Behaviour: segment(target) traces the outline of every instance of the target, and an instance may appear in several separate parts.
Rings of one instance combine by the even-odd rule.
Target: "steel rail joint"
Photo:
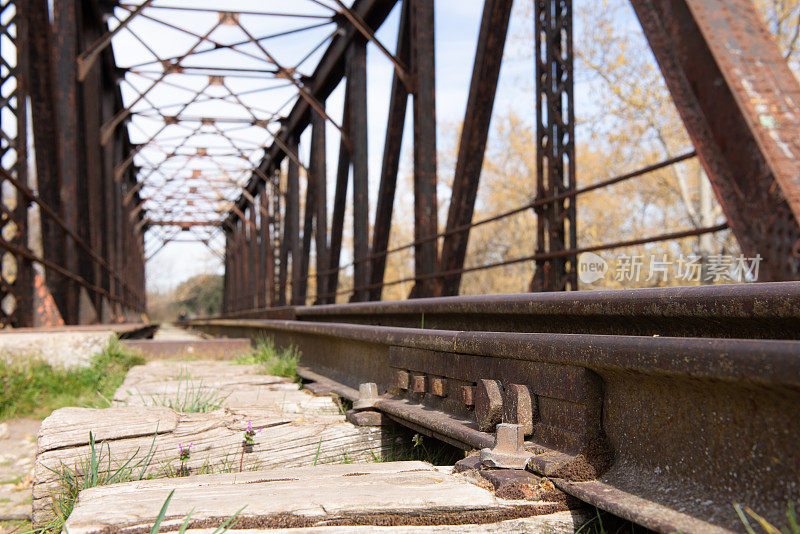
[[[658,531],[693,531],[702,528],[739,528],[732,502],[744,503],[780,522],[786,500],[800,499],[800,450],[800,429],[791,424],[800,398],[800,342],[786,333],[800,327],[799,283],[727,287],[606,292],[596,298],[614,297],[608,313],[664,304],[650,316],[628,315],[628,326],[618,325],[609,334],[601,313],[589,313],[594,295],[550,295],[425,299],[411,303],[383,303],[328,306],[321,312],[303,308],[275,311],[293,319],[207,320],[186,323],[210,333],[242,336],[271,335],[279,345],[295,344],[302,352],[302,365],[354,399],[361,383],[376,383],[379,396],[373,405],[398,422],[463,448],[490,448],[495,441],[492,431],[499,422],[524,425],[525,448],[532,453],[531,469],[554,479],[562,489],[584,500]],[[556,326],[576,323],[565,320],[570,313],[584,320],[584,332],[523,332],[525,320],[509,322],[506,311],[523,308],[546,317],[548,308]],[[640,334],[660,319],[666,323],[695,321],[713,324],[711,337],[687,336],[672,325],[665,335]],[[415,311],[438,307],[448,313],[425,319],[425,324],[459,324],[460,330],[410,328]],[[731,339],[741,331],[759,339]],[[356,323],[391,321],[402,326]],[[495,324],[518,332],[493,331]]]

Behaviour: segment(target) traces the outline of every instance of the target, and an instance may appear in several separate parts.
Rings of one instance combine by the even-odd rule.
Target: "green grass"
[[[125,482],[141,480],[148,477],[148,468],[155,452],[156,433],[146,455],[135,462],[139,449],[122,462],[112,462],[109,442],[103,442],[98,446],[91,431],[89,435],[90,453],[80,458],[72,466],[61,463],[57,469],[47,468],[57,476],[59,488],[51,494],[51,500],[53,519],[38,530],[42,532],[60,532],[73,509],[79,494],[83,489]]]
[[[737,504],[734,505],[735,510],[748,534],[758,534],[749,521],[752,520],[763,529],[766,534],[800,534],[800,522],[797,514],[795,502],[788,502],[785,514],[787,521],[787,525],[780,528],[772,524],[748,507]]]
[[[3,530],[9,534],[26,533],[32,532],[32,525],[30,521],[24,520],[10,520],[8,521],[0,521],[0,531],[4,531]]]
[[[270,375],[291,378],[296,381],[300,381],[297,372],[297,367],[300,357],[300,351],[294,346],[280,349],[276,347],[273,339],[268,337],[264,337],[257,340],[255,346],[250,353],[240,356],[235,362],[239,364],[260,365],[264,373]]]
[[[422,461],[435,465],[452,465],[465,457],[465,451],[433,438],[426,437],[407,429],[398,427],[394,429],[394,435],[390,436],[391,447],[380,456],[371,451],[372,461],[377,462]]]
[[[212,388],[204,386],[202,380],[194,381],[187,370],[182,372],[178,378],[178,390],[172,395],[154,395],[146,398],[140,394],[140,398],[145,406],[164,406],[183,413],[207,413],[219,409],[227,398],[219,388]]]
[[[644,534],[652,532],[646,528],[638,525],[630,521],[601,510],[595,508],[593,517],[576,530],[576,534],[635,534],[639,533]]]
[[[175,490],[172,490],[167,497],[158,515],[155,520],[149,534],[157,534],[160,530],[160,526],[166,515],[166,512]],[[238,521],[238,517],[245,508],[246,507],[242,507],[221,525],[214,530],[211,534],[223,534],[233,527]],[[191,522],[191,516],[195,509],[192,509],[184,520],[178,531],[178,534],[184,534]]]
[[[174,478],[185,476],[183,469],[177,468],[175,464],[179,462],[176,457],[160,465],[152,464],[157,449],[156,445],[157,431],[146,454],[137,460],[140,450],[136,451],[127,458],[112,460],[109,442],[96,443],[93,434],[89,433],[89,452],[71,465],[61,464],[55,469],[47,468],[57,476],[58,486],[50,495],[51,507],[54,516],[49,522],[35,530],[35,534],[56,534],[62,531],[64,525],[72,511],[79,494],[83,489],[112,484],[158,478]],[[206,474],[238,472],[240,467],[237,454],[230,453],[220,464],[212,465],[207,459],[201,466],[192,468],[190,474]],[[258,469],[259,465],[250,463],[244,469],[249,471]],[[169,499],[165,502],[167,506]]]
[[[6,362],[0,359],[0,420],[22,417],[46,417],[54,410],[66,406],[109,407],[108,400],[123,381],[125,375],[131,367],[144,363],[144,358],[124,348],[118,340],[112,339],[104,350],[93,357],[88,367],[68,369],[53,366],[38,358],[25,361]]]

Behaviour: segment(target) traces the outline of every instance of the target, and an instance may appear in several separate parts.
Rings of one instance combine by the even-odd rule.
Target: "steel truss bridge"
[[[245,9],[187,0],[2,0],[0,7],[0,232],[2,325],[17,327],[137,320],[145,310],[145,261],[168,243],[191,238],[220,253],[225,268],[223,316],[190,322],[213,334],[269,335],[303,349],[303,377],[352,400],[363,382],[378,384],[377,408],[402,423],[466,449],[491,445],[493,427],[501,420],[525,425],[536,468],[577,498],[661,531],[695,531],[713,525],[737,528],[731,501],[747,502],[777,521],[783,512],[775,503],[800,499],[797,410],[800,394],[800,285],[800,203],[800,86],[749,0],[630,0],[694,148],[688,153],[584,187],[576,175],[572,0],[533,0],[537,184],[528,204],[479,220],[474,213],[512,7],[511,0],[484,0],[473,67],[444,229],[438,223],[434,0],[308,0]],[[582,195],[691,159],[700,161],[727,221],[703,228],[667,228],[658,236],[578,246],[576,198]],[[719,232],[730,228],[745,256],[763,258],[758,284],[578,293],[578,254]],[[536,213],[536,240],[532,254],[476,266],[467,261],[470,230],[524,212]],[[533,261],[529,294],[484,297],[458,296],[464,273]],[[389,247],[405,125],[413,150],[413,241]],[[368,116],[367,48],[392,64],[388,116]],[[379,177],[369,178],[367,125],[386,125]],[[413,250],[413,276],[387,279],[387,256]],[[385,286],[413,283],[407,302],[380,302]],[[395,43],[377,36],[391,13],[400,13]],[[369,186],[377,182],[377,200],[371,216]],[[344,236],[347,217],[353,236]]]

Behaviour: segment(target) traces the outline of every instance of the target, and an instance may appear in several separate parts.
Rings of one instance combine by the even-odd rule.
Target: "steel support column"
[[[537,198],[549,198],[575,189],[574,96],[573,85],[572,12],[572,0],[535,0],[535,35],[537,146]],[[575,199],[571,198],[548,203],[537,208],[537,253],[550,253],[577,248]],[[577,256],[570,255],[536,261],[536,268],[531,284],[531,291],[560,291],[577,289]]]
[[[268,267],[267,260],[267,248],[270,240],[268,208],[265,185],[262,181],[257,190],[257,202],[259,214],[259,220],[257,246],[257,261],[255,285],[256,286],[255,303],[256,308],[260,309],[266,307],[267,303],[267,296],[265,279]]]
[[[286,212],[286,222],[284,239],[287,239],[287,249],[291,256],[291,305],[303,304],[303,296],[301,292],[302,262],[301,257],[302,249],[300,239],[299,214],[299,166],[293,158],[288,158]],[[292,138],[288,144],[289,150],[296,154],[298,149],[298,141]]]
[[[223,281],[222,313],[225,314],[232,311],[230,305],[232,290],[232,269],[231,265],[232,245],[230,231],[226,228],[224,229],[225,239],[225,253],[223,261],[224,266]]]
[[[343,136],[340,141],[337,172],[337,176],[334,194],[334,199],[331,222],[331,231],[329,257],[329,277],[326,287],[328,295],[325,299],[325,303],[335,303],[338,287],[341,249],[343,229],[346,207],[347,191],[349,178],[351,153]],[[350,81],[345,81],[345,100],[343,108],[343,135],[349,135],[350,130],[349,91],[347,87]]]
[[[259,209],[255,203],[250,206],[249,220],[250,224],[248,225],[250,238],[248,245],[249,253],[247,291],[247,308],[250,309],[258,307],[257,300],[259,295],[263,290],[260,280],[261,273],[259,255],[259,236],[256,211]]]
[[[13,173],[17,179],[27,186],[29,182],[28,163],[28,82],[30,78],[31,68],[27,46],[27,40],[30,34],[29,20],[26,13],[18,10],[14,18],[17,32],[16,53],[16,87],[12,93],[16,98],[16,137],[11,148],[16,152]],[[13,283],[14,299],[13,324],[20,326],[34,326],[34,311],[33,307],[34,287],[34,273],[31,261],[20,256],[15,256],[16,271]],[[28,249],[29,241],[29,223],[28,210],[30,203],[20,191],[14,190],[16,207],[13,211],[13,220],[16,226],[16,235],[11,238],[11,243]],[[14,7],[19,9],[19,3]]]
[[[312,173],[306,172],[306,194],[304,208],[301,259],[299,285],[299,303],[305,306],[307,299],[307,293],[309,274],[309,269],[311,246],[311,242],[313,231],[316,196],[316,176]]]
[[[352,146],[353,191],[353,236],[354,274],[353,279],[354,289],[351,299],[355,301],[368,301],[367,287],[369,280],[369,252],[368,159],[367,141],[368,137],[366,51],[367,40],[359,35],[354,37],[347,54],[347,70],[350,118],[349,133]]]
[[[429,277],[436,271],[438,256],[438,240],[429,238],[438,234],[436,137],[435,82],[435,47],[434,0],[411,0],[411,59],[413,78],[415,82],[413,108],[414,126],[414,237],[416,244],[414,249],[416,282],[411,291],[410,297],[435,297],[437,280]]]
[[[81,165],[80,159],[79,136],[74,134],[79,131],[79,104],[77,72],[79,9],[76,0],[53,0],[53,29],[54,41],[53,52],[55,71],[55,101],[57,146],[59,173],[61,180],[59,189],[62,217],[71,230],[77,231],[79,226],[79,185]],[[80,320],[80,288],[73,280],[67,284],[65,304],[60,311],[66,324],[78,324]],[[80,268],[76,247],[62,234],[64,241],[64,268],[73,273],[78,273]]]
[[[370,301],[381,300],[387,258],[385,254],[388,248],[402,141],[409,93],[408,89],[395,71],[392,82],[380,180],[373,230],[369,297]],[[409,18],[410,2],[403,2],[399,26],[396,57],[405,64],[410,64],[410,27]]]
[[[37,76],[30,76],[28,87],[31,97],[31,111],[34,118],[32,125],[35,146],[50,148],[46,150],[40,149],[35,151],[37,189],[41,200],[57,212],[61,212],[61,199],[59,194],[61,186],[61,170],[58,164],[58,146],[55,92],[55,73],[53,65],[53,40],[47,0],[28,0],[17,4],[21,13],[25,13],[30,22],[29,27],[29,37],[25,42],[28,47],[31,65],[36,65]],[[62,231],[54,221],[47,217],[41,217],[41,225],[43,258],[59,265],[64,265],[64,248],[65,244]],[[56,306],[60,311],[66,308],[70,282],[67,278],[53,271],[48,271],[45,275],[45,279]]]
[[[328,269],[329,262],[327,212],[327,177],[326,154],[326,121],[319,113],[312,112],[312,133],[310,163],[310,174],[313,178],[315,189],[315,205],[314,227],[316,258],[316,295],[315,304],[323,303],[319,295],[327,294],[327,284],[328,276],[324,271]]]

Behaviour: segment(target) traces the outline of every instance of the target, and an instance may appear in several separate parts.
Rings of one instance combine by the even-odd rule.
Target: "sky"
[[[483,4],[480,0],[435,0],[436,60],[436,110],[440,149],[446,143],[446,139],[463,119],[468,93]],[[518,0],[514,10],[494,108],[494,117],[513,111],[533,123],[534,117],[532,43],[522,37],[530,34],[531,18],[525,14]],[[374,198],[377,192],[393,66],[377,47],[370,44],[367,51],[368,99],[368,129],[371,220],[374,213]],[[147,264],[148,291],[165,291],[194,275],[214,271],[222,273],[221,261],[201,243],[171,243],[159,251]],[[338,147],[338,131],[329,123],[327,134],[329,197],[332,197]],[[400,11],[397,7],[377,33],[378,39],[393,53]],[[401,162],[400,177],[410,172],[411,109],[409,105]],[[134,62],[138,52],[130,41],[119,39],[114,44],[119,64]],[[341,120],[343,89],[340,85],[328,99],[326,109],[336,123]],[[576,86],[576,102],[590,101],[590,88],[578,82]],[[300,159],[308,162],[308,132],[301,140]],[[408,193],[401,190],[395,202],[409,201]],[[148,27],[142,25],[143,31],[150,31],[149,40],[159,41]],[[178,0],[170,2],[156,0],[155,4],[179,5]],[[129,88],[122,87],[128,103],[132,97]],[[148,236],[150,251],[156,248],[155,240]],[[348,262],[348,251],[343,250],[342,263]],[[312,70],[317,58],[313,58],[306,70]],[[580,31],[581,21],[576,19],[575,32]],[[264,136],[253,135],[262,144]],[[163,44],[168,47],[169,41],[165,35]],[[190,5],[197,5],[199,0],[192,0]],[[330,211],[333,198],[328,198]],[[450,171],[440,168],[440,174]]]

